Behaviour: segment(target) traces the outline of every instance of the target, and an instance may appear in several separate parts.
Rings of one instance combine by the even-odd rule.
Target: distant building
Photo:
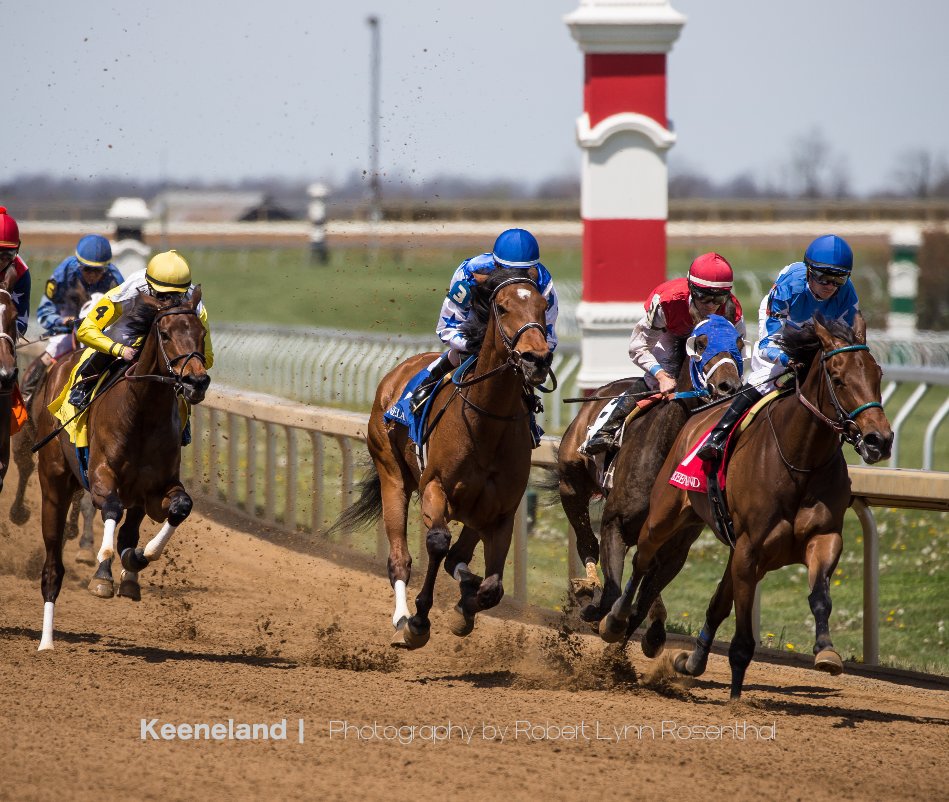
[[[213,191],[191,190],[166,190],[153,197],[150,205],[155,218],[168,223],[214,223],[293,220],[295,216],[274,202],[266,193],[257,191]]]

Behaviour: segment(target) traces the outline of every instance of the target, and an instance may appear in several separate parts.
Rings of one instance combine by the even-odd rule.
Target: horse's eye
[[[160,330],[160,336],[162,341],[167,342],[171,339],[167,332]]]

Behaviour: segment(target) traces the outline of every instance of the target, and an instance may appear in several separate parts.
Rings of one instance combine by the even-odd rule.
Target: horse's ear
[[[484,283],[489,277],[491,273],[473,273],[472,276],[475,282],[480,285]]]
[[[527,274],[530,278],[535,284],[539,283],[540,275],[538,270],[536,267],[532,267],[527,270]]]
[[[857,312],[855,318],[853,327],[855,342],[859,344],[866,344],[866,323],[865,319],[861,313]]]
[[[834,340],[833,336],[825,324],[825,321],[822,315],[816,315],[813,321],[814,331],[821,343],[822,348],[826,351],[834,349]]]
[[[686,341],[686,352],[690,358],[696,361],[700,360],[702,354],[708,346],[708,336],[705,334],[695,336],[690,336]]]
[[[689,306],[688,306],[693,326],[693,328],[701,322],[702,322],[703,318],[700,311],[697,309],[693,303],[689,303]]]
[[[737,323],[737,309],[732,295],[730,293],[724,305],[724,317],[733,324]]]
[[[16,271],[12,263],[0,276],[0,289],[10,291],[15,284],[17,279]]]
[[[194,309],[197,309],[202,299],[202,293],[201,284],[195,286],[190,299],[190,303]]]
[[[148,293],[141,293],[139,297],[143,304],[148,307],[156,310],[160,308],[160,305],[158,301],[155,297]]]
[[[736,339],[736,347],[739,353],[744,354],[744,348],[745,346],[743,338],[739,335]]]

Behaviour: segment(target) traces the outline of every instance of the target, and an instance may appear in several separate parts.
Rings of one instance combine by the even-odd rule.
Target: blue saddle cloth
[[[407,426],[409,430],[409,438],[416,443],[420,443],[420,439],[425,430],[425,425],[435,392],[431,393],[419,413],[417,414],[412,411],[411,404],[412,395],[416,388],[430,376],[430,371],[425,367],[408,382],[399,400],[392,405],[384,414],[384,419]]]

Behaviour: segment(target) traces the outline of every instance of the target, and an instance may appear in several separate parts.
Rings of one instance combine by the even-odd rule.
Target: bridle
[[[158,312],[153,321],[151,330],[155,332],[159,351],[164,362],[167,374],[135,374],[131,372],[138,363],[131,365],[125,373],[126,379],[130,381],[139,380],[153,381],[173,385],[176,395],[183,395],[185,388],[184,371],[192,359],[197,359],[202,366],[206,366],[206,359],[203,353],[195,351],[170,358],[165,350],[158,324],[161,319],[174,315],[186,314],[198,317],[198,312],[192,307],[175,306]],[[180,367],[177,371],[175,366],[180,363]]]
[[[868,409],[875,408],[883,409],[883,404],[875,400],[861,405],[849,413],[845,411],[834,390],[832,381],[826,363],[829,358],[841,353],[860,351],[869,351],[869,346],[862,344],[855,344],[826,351],[821,354],[820,358],[824,384],[827,388],[831,402],[836,412],[835,421],[828,417],[814,404],[803,395],[797,373],[795,372],[796,393],[800,402],[817,417],[850,444],[858,449],[862,436],[855,421],[856,417]]]

